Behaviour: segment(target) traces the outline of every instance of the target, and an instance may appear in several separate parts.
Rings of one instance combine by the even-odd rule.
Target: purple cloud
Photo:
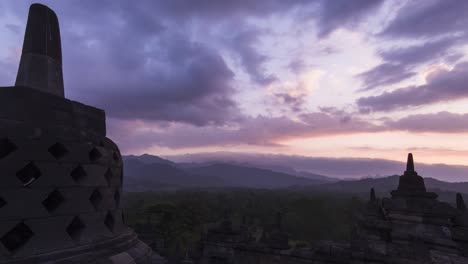
[[[238,54],[246,71],[255,83],[266,84],[276,79],[274,75],[264,74],[263,65],[269,58],[255,48],[256,39],[262,34],[256,27],[243,22],[250,17],[262,17],[299,10],[305,11],[319,8],[323,14],[318,21],[318,28],[326,27],[322,32],[329,33],[337,28],[359,20],[373,4],[370,0],[352,4],[346,3],[346,8],[321,0],[310,1],[304,0],[283,1],[277,0],[261,0],[257,1],[237,0],[218,1],[212,0],[191,1],[187,0],[161,1],[141,1],[137,4],[119,0],[115,1],[106,0],[102,1],[69,1],[48,3],[58,14],[61,22],[66,92],[67,97],[105,109],[109,117],[129,120],[134,119],[181,122],[197,125],[223,124],[237,119],[241,115],[232,96],[234,92],[232,85],[234,74],[220,54],[220,50],[227,48]],[[197,41],[190,37],[194,23],[208,31],[213,30],[213,24],[239,29],[217,37],[230,39],[229,45]],[[23,31],[28,6],[32,1],[11,1],[2,4],[2,10],[21,18]],[[232,38],[226,37],[233,33]]]
[[[461,58],[460,54],[459,54],[450,50],[464,39],[460,37],[448,37],[437,40],[426,42],[422,44],[394,48],[379,52],[379,55],[385,62],[367,71],[356,76],[363,81],[364,85],[363,90],[369,90],[378,87],[398,83],[415,75],[414,68],[423,63],[440,60],[444,61],[453,62]]]
[[[386,92],[377,96],[365,97],[358,99],[357,103],[360,108],[367,109],[374,111],[387,111],[402,108],[406,108],[416,106],[420,106],[445,101],[457,100],[468,96],[468,90],[465,85],[468,81],[468,62],[456,64],[453,70],[439,70],[430,74],[426,80],[427,84],[416,86],[412,86],[395,90],[391,92]]]
[[[260,32],[262,31],[250,29],[252,30],[243,31],[239,32],[227,40],[229,46],[233,52],[237,54],[244,68],[246,73],[250,76],[253,81],[261,85],[268,85],[278,79],[272,74],[268,75],[264,72],[263,65],[268,59],[268,56],[260,53],[255,47],[257,44],[259,36],[263,33]]]
[[[368,71],[361,73],[356,77],[360,78],[363,82],[365,86],[361,90],[369,90],[381,86],[394,84],[402,81],[415,75],[417,72],[412,71],[410,67],[406,65],[399,63],[390,63],[386,62],[375,67]]]
[[[280,103],[287,106],[294,112],[300,112],[304,110],[304,104],[306,103],[304,94],[300,94],[296,96],[293,96],[287,93],[278,93],[274,94],[274,96],[279,99]]]
[[[320,11],[318,15],[319,37],[325,37],[338,28],[343,27],[349,28],[355,26],[360,23],[362,19],[381,6],[384,0],[362,0],[358,1],[338,0],[332,1],[320,1]]]
[[[404,80],[414,75],[413,70],[416,66],[427,62],[441,60],[452,63],[461,58],[460,54],[452,49],[458,45],[466,43],[467,35],[465,30],[468,25],[468,2],[464,1],[454,1],[434,0],[430,1],[408,1],[397,13],[396,17],[377,36],[386,40],[391,40],[397,38],[409,39],[424,43],[402,47],[395,48],[379,52],[380,56],[385,62],[357,76],[364,82],[363,90],[367,90],[384,85],[394,84]]]
[[[448,55],[450,55],[448,49],[458,43],[462,40],[462,38],[456,37],[447,37],[437,40],[433,41],[429,41],[419,45],[414,45],[406,47],[400,47],[387,50],[380,52],[380,56],[386,61],[394,63],[400,63],[408,65],[416,65],[427,61],[432,60],[443,58]]]
[[[133,152],[153,146],[164,147],[174,149],[199,147],[220,146],[250,145],[257,146],[280,146],[278,142],[291,138],[319,136],[334,134],[345,134],[378,131],[382,128],[356,117],[315,112],[301,115],[300,120],[296,121],[286,117],[270,117],[260,116],[253,118],[246,117],[234,125],[221,127],[211,126],[198,127],[188,124],[172,123],[168,124],[152,123],[140,124],[130,121],[113,120],[109,127],[110,135],[127,152]],[[139,138],[138,142],[131,142],[131,138]]]
[[[464,34],[468,23],[468,1],[459,1],[433,0],[431,1],[408,1],[406,5],[400,10],[394,20],[379,34],[386,37],[419,38],[428,37],[432,38],[439,35],[453,35],[459,33]]]
[[[438,112],[440,113],[429,114],[425,114],[411,115],[407,117],[394,121],[389,121],[384,125],[391,129],[403,130],[413,132],[424,132],[447,133],[462,133],[468,131],[468,114],[458,114],[447,112]]]

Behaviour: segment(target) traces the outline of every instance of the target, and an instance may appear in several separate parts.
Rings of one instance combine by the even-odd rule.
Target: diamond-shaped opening
[[[106,215],[104,223],[108,229],[112,232],[114,231],[114,229],[115,221],[113,216],[109,211]]]
[[[111,180],[113,176],[112,170],[109,168],[108,168],[104,176],[105,176],[105,178],[108,184],[112,183],[111,182]]]
[[[32,162],[30,162],[24,167],[16,173],[17,178],[22,182],[24,186],[27,186],[31,184],[41,176],[41,173],[38,167]]]
[[[119,207],[120,203],[120,193],[117,189],[114,194],[114,198],[116,206],[117,207]]]
[[[0,237],[0,242],[12,253],[16,252],[19,249],[27,243],[34,234],[30,228],[25,224],[22,222],[18,224],[1,238]]]
[[[49,152],[54,158],[59,159],[63,158],[67,153],[68,155],[68,151],[67,149],[63,144],[59,143],[55,143],[55,144],[51,146],[48,150]]]
[[[11,153],[17,150],[17,146],[7,138],[3,138],[1,139],[0,140],[0,159],[1,159],[7,156]]]
[[[68,226],[66,229],[66,231],[71,238],[75,241],[79,241],[81,237],[81,235],[83,231],[86,226],[78,216],[76,216]]]
[[[7,203],[1,196],[0,199],[0,208],[4,207]]]
[[[57,190],[54,190],[54,191],[50,193],[46,199],[42,202],[43,206],[50,212],[52,212],[58,207],[65,201],[65,199],[61,193]]]
[[[77,182],[81,182],[87,175],[86,171],[84,169],[81,165],[78,165],[77,167],[72,170],[70,174],[73,179]]]
[[[95,147],[89,152],[89,155],[90,161],[94,162],[97,161],[103,156],[101,152]]]
[[[118,162],[119,158],[119,154],[118,156],[117,152],[114,151],[113,154],[113,158],[115,162]]]
[[[95,189],[91,195],[89,199],[92,204],[97,211],[102,200],[102,195],[98,189]]]

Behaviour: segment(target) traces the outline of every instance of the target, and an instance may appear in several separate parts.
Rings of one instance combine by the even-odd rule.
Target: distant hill
[[[322,184],[314,186],[308,186],[301,188],[303,192],[305,190],[318,192],[355,194],[359,196],[367,198],[372,187],[378,196],[383,197],[389,197],[391,191],[397,189],[400,176],[396,175],[391,176],[378,178],[366,178],[358,180],[345,180],[333,183]],[[424,178],[427,190],[439,194],[439,200],[454,203],[455,199],[455,193],[459,192],[465,194],[464,196],[468,195],[468,182],[450,183],[431,178]]]
[[[335,182],[336,183],[323,184],[319,186],[320,189],[329,191],[350,192],[369,192],[370,188],[374,188],[377,192],[382,193],[388,193],[393,190],[397,188],[399,180],[399,175],[395,175],[391,176],[378,178],[368,178],[357,180],[350,180]],[[468,182],[453,183],[445,182],[436,179],[430,178],[424,178],[425,184],[428,191],[448,191],[453,192],[468,193]]]
[[[124,184],[124,188],[128,190],[147,190],[170,189],[189,187],[219,186],[223,185],[220,179],[216,177],[199,175],[193,175],[170,164],[164,163],[154,163],[148,164],[136,159],[124,159],[124,173],[125,177]]]
[[[140,156],[133,155],[123,156],[123,160],[128,160],[135,159],[140,161],[146,164],[158,163],[159,164],[168,164],[181,169],[189,169],[203,167],[214,164],[230,164],[236,166],[248,167],[253,168],[264,169],[289,175],[298,177],[311,179],[320,182],[325,183],[330,182],[334,182],[338,181],[338,179],[318,174],[305,171],[299,171],[291,167],[285,166],[280,166],[268,164],[257,164],[250,162],[242,162],[232,161],[218,160],[214,159],[209,161],[201,162],[176,162],[156,156],[147,154],[144,154]]]
[[[294,155],[274,154],[244,153],[240,152],[210,152],[206,153],[198,153],[178,155],[174,155],[166,157],[175,162],[205,162],[215,160],[222,160],[227,163],[231,163],[235,162],[239,164],[246,163],[251,164],[255,167],[260,167],[272,169],[273,167],[277,168],[286,167],[292,168],[297,171],[302,171],[334,178],[347,179],[358,179],[363,176],[390,175],[403,173],[406,165],[406,154],[402,153],[402,157],[396,157],[400,161],[370,158],[341,158],[319,157],[311,157]],[[420,175],[437,179],[448,182],[463,182],[468,181],[468,166],[458,165],[436,164],[425,164],[418,161],[418,154],[416,151],[415,156],[416,169]]]
[[[364,178],[356,180],[339,180],[320,175],[307,172],[299,172],[287,166],[274,166],[260,165],[256,167],[248,163],[211,161],[199,163],[177,163],[155,156],[146,154],[139,156],[124,156],[124,171],[125,177],[124,186],[125,190],[136,191],[163,190],[174,190],[184,188],[240,187],[245,188],[292,188],[317,192],[346,193],[353,193],[366,197],[372,187],[379,196],[389,196],[391,191],[396,189],[398,185],[398,175],[375,178]],[[442,181],[432,178],[425,178],[425,183],[428,190],[436,192],[441,196],[441,200],[453,201],[455,192],[468,194],[468,182],[459,182],[455,183]]]
[[[308,185],[321,183],[321,181],[300,177],[278,172],[276,172],[269,170],[223,163],[219,163],[201,167],[193,168],[189,171],[197,175],[215,176],[220,178],[227,186],[242,187],[267,188],[281,188],[299,185]]]
[[[147,154],[144,154],[139,156],[133,155],[123,156],[123,160],[129,160],[134,159],[146,164],[166,164],[175,166],[175,163],[169,160],[156,156]]]
[[[246,162],[226,161],[213,160],[199,163],[193,163],[195,162],[190,163],[184,162],[186,163],[176,163],[177,167],[187,169],[203,167],[210,165],[217,164],[229,164],[235,166],[248,167],[252,168],[263,169],[271,171],[290,175],[302,178],[306,178],[311,179],[319,183],[324,183],[335,182],[340,179],[333,178],[318,174],[302,171],[298,171],[290,167],[284,166],[279,166],[259,164],[250,163]]]
[[[218,163],[210,164],[192,164],[190,167],[185,164],[180,165],[164,159],[149,155],[141,156],[128,156],[124,157],[124,189],[131,191],[143,191],[152,190],[189,188],[206,187],[233,187],[256,188],[283,188],[299,185],[303,186],[321,183],[324,181],[315,180],[272,171],[264,169],[227,164]]]

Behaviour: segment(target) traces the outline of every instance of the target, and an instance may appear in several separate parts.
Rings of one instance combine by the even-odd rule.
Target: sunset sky
[[[108,136],[116,141],[124,154],[143,154],[163,155],[220,151],[271,153],[317,157],[360,157],[402,160],[407,152],[412,151],[420,162],[468,165],[468,1],[450,0],[399,1],[391,0],[254,0],[151,0],[59,1],[37,1],[46,4],[57,13],[61,26],[65,91],[67,98],[98,107],[106,110]],[[14,84],[20,56],[28,9],[31,1],[1,0],[0,5],[0,86],[10,86]]]

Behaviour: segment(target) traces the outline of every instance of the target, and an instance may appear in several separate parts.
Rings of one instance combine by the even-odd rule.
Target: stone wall
[[[125,226],[121,205],[123,172],[121,155],[116,145],[109,139],[105,137],[105,116],[103,111],[50,94],[23,87],[0,88],[0,263],[31,263],[31,259],[54,260],[58,258],[75,259],[80,263],[91,263],[100,257],[107,258],[119,253],[129,254],[133,258],[148,258],[151,252],[147,246],[139,241],[133,231]]]

